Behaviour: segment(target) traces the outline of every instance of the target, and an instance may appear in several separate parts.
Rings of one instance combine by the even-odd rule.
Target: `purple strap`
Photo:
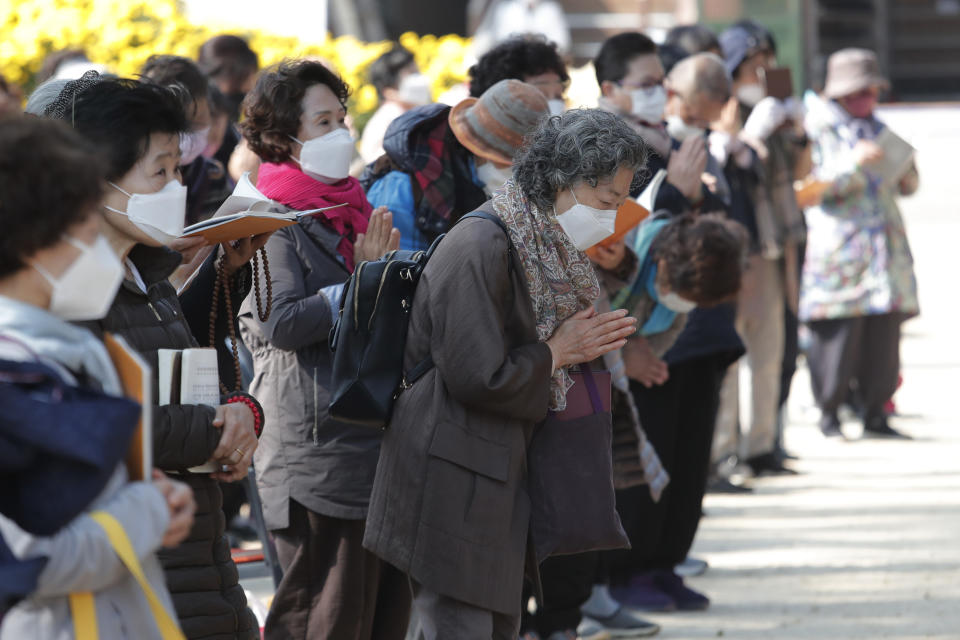
[[[602,413],[604,410],[596,383],[591,370],[587,363],[580,364],[580,371],[583,377],[591,402],[594,414]]]

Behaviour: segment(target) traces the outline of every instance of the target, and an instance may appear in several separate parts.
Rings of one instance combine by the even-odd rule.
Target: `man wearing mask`
[[[377,90],[380,101],[380,106],[367,122],[363,130],[360,145],[360,154],[366,164],[374,162],[383,154],[383,138],[390,123],[404,113],[415,107],[432,103],[432,95],[429,78],[420,72],[412,53],[400,45],[396,43],[391,50],[385,53],[372,63],[368,71],[369,80]]]
[[[655,153],[648,159],[647,172],[652,178],[660,169],[666,169],[666,178],[657,191],[655,202],[655,209],[667,209],[677,214],[687,211],[723,211],[724,205],[701,180],[707,161],[705,138],[692,136],[680,142],[672,141],[663,120],[668,94],[664,86],[664,68],[658,56],[656,44],[644,34],[631,32],[613,36],[604,43],[594,63],[601,94],[598,105],[600,109],[617,114],[636,130]]]
[[[710,132],[711,123],[719,119],[721,113],[730,98],[730,84],[722,59],[710,53],[701,53],[686,58],[677,63],[669,74],[665,83],[667,92],[666,115],[666,129],[671,138],[682,143],[689,138],[698,138],[706,141]],[[730,190],[720,165],[708,154],[703,180],[725,204],[730,205]]]
[[[795,314],[798,293],[797,272],[799,265],[798,250],[805,238],[803,219],[792,188],[793,181],[807,171],[808,161],[806,136],[802,133],[802,112],[798,101],[767,96],[763,81],[766,71],[775,67],[775,47],[770,33],[751,21],[728,28],[720,37],[727,69],[732,77],[735,97],[718,122],[711,143],[711,152],[722,165],[740,204],[734,212],[751,233],[751,265],[738,301],[737,328],[746,345],[751,388],[751,410],[741,438],[736,368],[732,368],[725,383],[723,406],[716,436],[714,461],[733,455],[746,462],[754,474],[789,472],[778,449],[778,400],[786,398],[780,389],[789,385],[789,374],[781,382],[787,338],[785,315]],[[796,358],[796,322],[794,318],[790,339],[792,359]]]

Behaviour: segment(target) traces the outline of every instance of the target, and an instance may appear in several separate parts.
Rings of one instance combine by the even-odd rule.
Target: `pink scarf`
[[[354,268],[354,243],[358,234],[366,232],[372,209],[360,184],[355,178],[350,177],[331,185],[319,181],[303,173],[297,165],[291,162],[279,163],[262,163],[258,174],[257,187],[264,195],[292,209],[300,211],[330,206],[346,202],[347,206],[316,214],[315,218],[342,236],[337,249],[351,273]]]

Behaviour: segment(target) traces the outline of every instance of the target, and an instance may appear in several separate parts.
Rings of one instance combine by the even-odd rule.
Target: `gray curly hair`
[[[636,187],[647,162],[648,146],[639,135],[616,115],[596,109],[574,109],[563,114],[545,119],[528,138],[525,147],[514,160],[514,178],[524,195],[539,208],[548,209],[553,206],[557,193],[573,187],[583,181],[594,187],[603,179],[612,177],[623,167],[635,172],[632,190]]]

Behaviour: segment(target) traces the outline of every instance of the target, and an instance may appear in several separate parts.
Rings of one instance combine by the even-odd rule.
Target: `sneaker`
[[[674,572],[681,577],[686,577],[699,576],[704,574],[708,568],[708,563],[704,560],[688,556],[683,562],[674,567]]]
[[[677,604],[673,598],[662,590],[654,581],[653,573],[643,573],[633,576],[625,586],[610,586],[610,592],[614,599],[624,605],[641,612],[653,612],[672,611],[677,609]]]
[[[798,472],[784,465],[782,461],[778,460],[773,453],[767,453],[749,458],[746,462],[755,476],[780,475],[797,475]]]
[[[706,491],[709,493],[730,494],[748,494],[754,492],[751,487],[739,484],[735,484],[727,478],[718,475],[713,477],[708,480]]]
[[[709,607],[710,601],[708,597],[686,586],[683,579],[671,571],[657,571],[653,577],[653,582],[658,587],[674,601],[678,609],[686,611],[704,610]]]
[[[614,615],[607,617],[584,617],[582,625],[588,622],[598,625],[608,633],[611,638],[639,638],[655,636],[660,630],[660,626],[644,619],[622,606]],[[583,636],[582,632],[578,627],[578,633]]]
[[[576,632],[567,632],[570,636],[561,636],[564,638],[571,637],[577,640],[611,640],[612,636],[604,627],[597,622],[588,618],[582,618],[581,622],[578,626]],[[556,633],[547,638],[551,640]]]
[[[869,438],[871,437],[909,440],[913,439],[908,435],[903,433],[889,426],[885,417],[867,422],[864,427],[863,437]]]
[[[840,426],[840,422],[836,414],[824,414],[819,421],[819,426],[822,433],[825,437],[831,438],[838,437],[842,438],[843,436]]]

